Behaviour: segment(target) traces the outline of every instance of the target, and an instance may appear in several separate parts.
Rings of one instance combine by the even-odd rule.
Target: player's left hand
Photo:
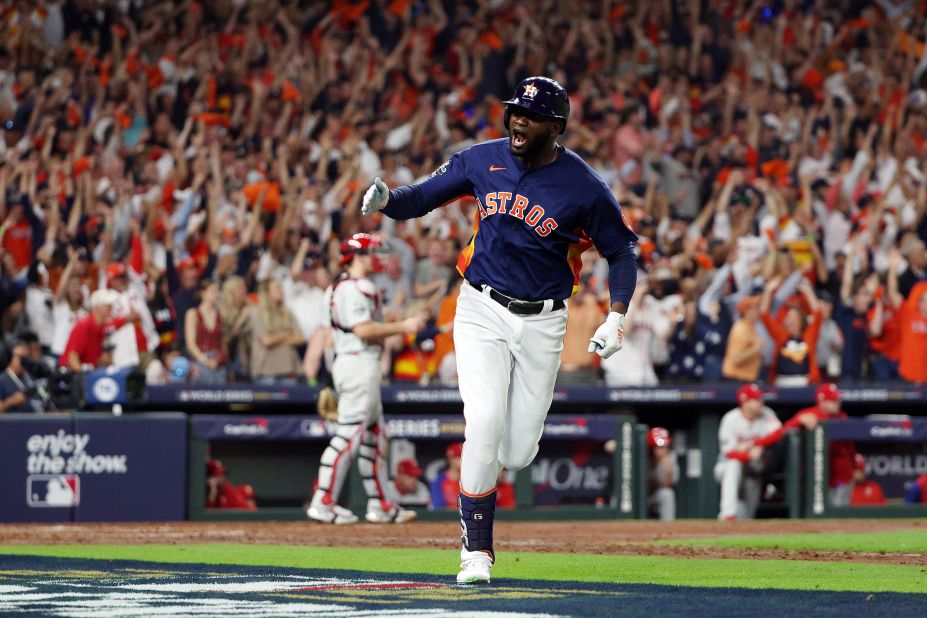
[[[605,322],[597,329],[590,341],[588,348],[588,352],[594,352],[604,359],[606,359],[616,352],[621,349],[623,340],[623,325],[624,315],[616,312],[610,312],[607,317]]]
[[[361,212],[365,216],[374,214],[386,206],[389,198],[389,189],[385,182],[378,176],[374,182],[368,189],[364,195]]]

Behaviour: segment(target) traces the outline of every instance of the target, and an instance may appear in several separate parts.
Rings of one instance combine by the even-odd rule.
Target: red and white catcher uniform
[[[326,291],[327,319],[332,328],[335,356],[332,369],[335,390],[338,396],[338,420],[334,435],[321,458],[317,489],[307,511],[309,518],[339,524],[353,523],[358,518],[337,503],[353,458],[357,456],[359,470],[368,499],[366,519],[374,523],[404,522],[415,518],[415,513],[400,508],[388,500],[384,492],[389,479],[385,454],[387,445],[381,400],[380,345],[367,342],[351,330],[358,325],[379,318],[379,300],[374,284],[367,278],[351,278],[345,273]]]

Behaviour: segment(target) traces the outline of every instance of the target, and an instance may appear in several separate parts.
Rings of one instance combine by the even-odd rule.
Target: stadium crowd
[[[721,2],[675,0],[556,2],[413,0],[254,1],[22,0],[0,2],[0,326],[5,334],[35,333],[40,354],[74,371],[101,366],[139,366],[150,380],[316,382],[325,368],[324,290],[337,275],[339,243],[354,231],[379,232],[391,247],[376,278],[386,320],[427,312],[433,325],[425,334],[387,341],[383,370],[390,380],[455,382],[451,328],[460,277],[455,270],[456,254],[472,235],[475,201],[465,198],[408,223],[359,215],[361,195],[377,174],[394,187],[424,178],[455,152],[478,141],[503,137],[501,104],[521,77],[547,73],[570,90],[572,113],[562,144],[583,156],[611,186],[629,223],[640,235],[638,284],[627,320],[623,350],[606,361],[586,352],[587,341],[607,312],[606,263],[593,251],[585,253],[580,292],[570,299],[561,382],[649,385],[661,382],[723,380],[801,385],[828,380],[927,380],[927,76],[925,3],[910,0]]]

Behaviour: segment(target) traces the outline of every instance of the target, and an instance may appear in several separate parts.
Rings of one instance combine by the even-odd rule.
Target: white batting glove
[[[616,352],[621,349],[623,340],[623,323],[624,315],[616,312],[610,312],[607,317],[605,322],[597,329],[590,341],[588,348],[588,352],[594,352],[604,359],[608,358]]]
[[[376,177],[374,183],[369,187],[364,196],[361,213],[366,216],[374,214],[386,206],[389,198],[389,191],[388,186],[384,183],[380,177]]]

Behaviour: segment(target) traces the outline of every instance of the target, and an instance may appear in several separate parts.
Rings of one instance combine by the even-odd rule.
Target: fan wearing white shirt
[[[63,353],[72,330],[77,321],[88,314],[85,292],[86,291],[79,278],[73,276],[73,272],[79,258],[77,251],[69,251],[69,258],[60,278],[54,296],[52,310],[53,332],[51,351],[53,355],[59,356]]]
[[[331,283],[331,278],[315,256],[309,255],[311,245],[309,239],[303,238],[286,276],[283,280],[283,288],[284,302],[294,316],[301,332],[308,342],[324,323],[324,318],[327,306],[324,297],[324,291]]]

